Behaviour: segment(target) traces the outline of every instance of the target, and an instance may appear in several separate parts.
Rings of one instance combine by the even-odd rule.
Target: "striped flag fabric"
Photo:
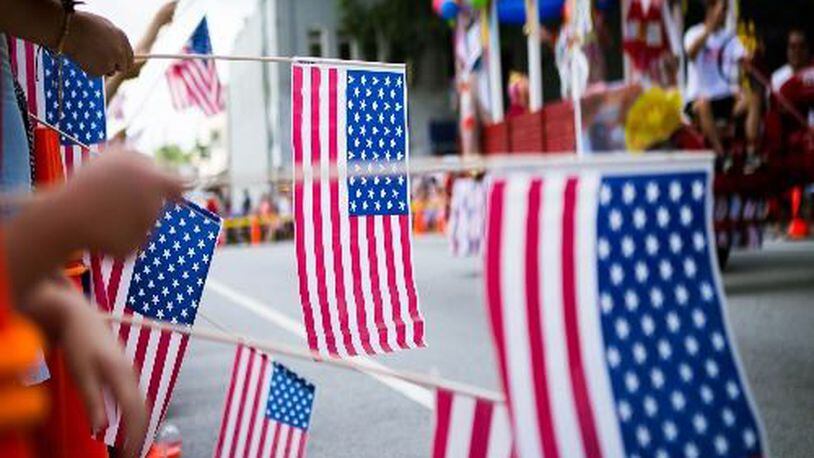
[[[7,37],[12,71],[25,93],[29,111],[94,149],[107,140],[103,77],[91,78],[66,56],[56,58],[46,49],[21,39]],[[69,175],[90,157],[91,152],[62,136],[60,140],[66,174]],[[61,66],[61,86],[60,81],[59,66]]]
[[[419,308],[413,270],[409,200],[407,106],[405,71],[403,66],[387,65],[357,67],[320,61],[299,60],[292,65],[292,133],[294,173],[294,213],[296,256],[300,297],[309,347],[323,355],[339,357],[363,353],[376,354],[424,346],[424,320]]]
[[[484,181],[471,178],[458,178],[453,184],[450,202],[450,213],[448,237],[453,255],[460,257],[475,256],[480,255],[485,225],[486,197],[486,185]]]
[[[432,458],[455,458],[459,457],[482,458],[507,458],[513,456],[511,428],[507,409],[505,404],[454,393],[447,390],[439,389],[436,394],[435,425],[432,454]]]
[[[732,341],[724,310],[725,302],[715,256],[711,222],[711,160],[676,156],[598,163],[561,167],[537,174],[496,177],[488,196],[488,221],[485,263],[486,293],[503,383],[509,402],[517,451],[520,457],[560,456],[577,457],[627,456],[752,457],[765,455],[765,437]]]
[[[166,78],[173,106],[177,110],[183,110],[194,106],[199,108],[205,115],[210,116],[220,113],[224,108],[223,90],[218,76],[215,61],[211,59],[194,59],[190,60],[181,60],[172,64],[166,71]],[[182,50],[183,54],[212,54],[212,49],[207,21],[204,17]]]
[[[305,456],[308,434],[316,387],[267,355],[254,349],[242,345],[237,348],[214,457],[224,457],[243,456],[261,458],[301,458]]]
[[[220,228],[220,218],[188,201],[183,202],[167,204],[146,243],[133,260],[106,262],[110,270],[106,284],[110,289],[97,294],[97,298],[112,314],[128,316],[138,322],[146,318],[184,326],[192,326],[195,320]],[[166,412],[187,348],[189,337],[175,332],[157,330],[137,325],[115,324],[113,330],[125,348],[125,354],[132,362],[139,379],[140,388],[146,397],[150,419],[145,449],[149,447]],[[121,445],[124,437],[120,414],[115,407],[108,403],[109,427],[99,434],[109,446]],[[96,265],[99,271],[107,270]],[[126,279],[125,284],[121,284],[121,279]]]

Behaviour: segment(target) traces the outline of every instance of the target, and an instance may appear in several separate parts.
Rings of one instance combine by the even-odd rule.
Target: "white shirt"
[[[775,71],[772,75],[771,82],[773,92],[779,92],[783,85],[790,79],[794,76],[794,72],[792,68],[789,64],[787,64]]]
[[[724,28],[709,35],[705,43],[699,51],[695,58],[688,61],[688,80],[685,94],[688,101],[693,101],[700,97],[713,100],[722,98],[736,94],[738,84],[725,77],[742,58],[746,56],[746,51],[737,35],[733,32]],[[685,52],[688,52],[690,47],[703,33],[705,25],[701,23],[690,28],[686,33],[684,39]]]

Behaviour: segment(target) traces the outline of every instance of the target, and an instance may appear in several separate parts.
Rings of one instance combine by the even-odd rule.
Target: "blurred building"
[[[290,66],[283,64],[262,64],[242,62],[232,62],[229,69],[230,83],[228,91],[230,170],[232,182],[237,184],[251,182],[254,186],[246,186],[254,198],[268,189],[258,184],[261,177],[288,167],[291,161],[290,138]],[[235,55],[301,56],[362,59],[358,45],[340,30],[341,11],[336,0],[257,0],[255,13],[250,15],[235,41],[233,51]],[[429,131],[430,120],[454,119],[451,106],[449,64],[449,43],[439,43],[438,49],[429,50],[423,58],[426,62],[416,85],[409,87],[409,106],[411,155],[430,154]],[[232,189],[233,199],[241,199],[242,189]]]

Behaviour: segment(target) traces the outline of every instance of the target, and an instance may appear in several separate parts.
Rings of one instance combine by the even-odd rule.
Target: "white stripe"
[[[352,269],[352,260],[350,252],[350,244],[344,242],[350,240],[348,187],[347,180],[347,109],[346,105],[347,75],[346,70],[340,69],[338,73],[337,98],[337,138],[338,142],[337,165],[339,178],[338,187],[339,194],[338,196],[340,228],[341,252],[342,257],[344,286],[348,317],[349,328],[352,338],[352,342],[357,354],[365,353],[359,333],[359,324],[357,320],[357,307],[364,307],[364,304],[356,304],[353,285],[354,276]]]
[[[241,420],[240,429],[237,435],[237,445],[234,452],[239,456],[243,455],[244,451],[247,446],[246,441],[248,437],[249,428],[251,421],[251,414],[253,406],[254,395],[258,385],[261,381],[261,363],[262,359],[257,352],[249,363],[249,377],[244,390],[246,394],[242,411],[240,412]]]
[[[260,458],[271,458],[272,454],[272,446],[274,433],[278,423],[264,420],[263,424],[266,431],[265,443],[264,443],[262,452],[256,456]]]
[[[515,432],[519,455],[523,457],[542,457],[533,389],[531,361],[527,320],[527,308],[525,296],[525,284],[524,261],[526,253],[526,240],[521,234],[525,234],[529,181],[524,177],[518,177],[507,181],[504,195],[505,206],[504,225],[500,229],[502,250],[501,257],[501,292],[503,303],[503,320],[506,348],[507,382],[511,398],[516,429]]]
[[[231,403],[226,421],[225,433],[223,443],[221,450],[222,454],[228,456],[234,436],[234,431],[237,420],[240,414],[239,409],[239,399],[245,383],[245,367],[252,361],[248,360],[251,351],[244,346],[240,346],[237,357],[238,361],[234,375],[235,379],[234,387],[232,394]]]
[[[619,426],[615,414],[615,406],[606,364],[604,359],[605,351],[599,314],[598,285],[596,277],[596,231],[597,199],[600,177],[595,173],[588,172],[581,177],[578,191],[575,227],[576,259],[576,287],[579,330],[587,389],[593,410],[597,433],[603,456],[623,456],[624,452]]]
[[[316,336],[318,351],[322,354],[328,354],[326,347],[325,334],[322,324],[322,316],[317,292],[316,259],[314,252],[314,225],[312,224],[314,211],[312,194],[313,188],[312,184],[314,179],[311,161],[311,90],[311,79],[310,68],[305,66],[302,72],[303,83],[302,102],[302,117],[301,130],[302,136],[303,198],[304,242],[306,265],[306,279],[308,286],[309,301],[311,305],[314,328]]]
[[[275,458],[285,458],[285,450],[288,437],[288,433],[291,428],[287,425],[282,423],[278,423],[279,434],[278,441],[276,445]]]
[[[336,278],[334,270],[333,234],[334,230],[331,218],[331,197],[330,193],[331,173],[329,133],[330,129],[329,114],[330,95],[329,90],[329,69],[325,67],[319,67],[321,77],[319,89],[319,108],[320,124],[319,128],[320,158],[320,181],[322,228],[322,237],[324,249],[324,264],[326,292],[329,312],[330,324],[338,354],[346,357],[348,353],[344,345],[344,341],[339,320],[336,293]]]
[[[214,279],[210,278],[206,284],[206,291],[211,290],[225,298],[273,324],[295,335],[304,340],[306,336],[304,326],[299,322],[280,313],[270,306],[243,294]],[[400,380],[367,373],[371,377],[409,399],[428,409],[433,409],[435,401],[433,393],[423,387]],[[360,364],[381,369],[387,367],[367,357],[358,356],[351,359]]]
[[[291,442],[291,446],[289,451],[288,458],[297,458],[299,455],[299,442],[302,435],[304,431],[298,428],[292,428],[293,433],[292,434]]]
[[[133,323],[130,327],[127,342],[125,346],[125,358],[132,363],[134,359],[141,327],[142,316],[136,313],[132,314]],[[120,423],[121,419],[120,413],[112,423],[106,434],[105,439],[107,444],[114,444]],[[146,392],[142,388],[142,393]]]
[[[407,294],[403,260],[404,258],[403,249],[401,241],[401,230],[400,217],[396,215],[385,217],[390,219],[390,224],[393,242],[392,247],[394,260],[397,292],[401,311],[400,315],[404,324],[404,329],[405,337],[408,348],[415,348],[414,338],[415,334],[415,322],[410,314],[409,307],[409,300]]]
[[[512,448],[511,427],[507,409],[505,404],[501,403],[493,404],[493,411],[491,421],[487,454],[487,458],[508,458],[511,454]]]
[[[156,395],[156,397],[151,414],[147,435],[148,440],[145,443],[142,455],[144,455],[149,448],[155,436],[161,418],[164,402],[168,395],[168,386],[171,379],[175,363],[178,355],[178,351],[182,337],[180,334],[172,333],[170,339],[167,349],[167,354]]]
[[[565,186],[564,176],[547,175],[543,187],[543,217],[540,222],[541,240],[539,257],[541,269],[542,310],[541,314],[548,388],[548,392],[553,420],[554,432],[560,455],[575,458],[583,456],[584,452],[575,410],[568,360],[563,308],[562,286],[562,251],[563,202]]]
[[[378,337],[379,331],[375,323],[374,318],[375,302],[374,304],[371,286],[370,265],[368,251],[367,228],[367,221],[370,216],[356,217],[358,222],[358,236],[356,242],[359,248],[360,268],[360,273],[362,286],[362,290],[365,303],[364,305],[367,330],[371,347],[375,353],[383,353]]]
[[[395,350],[399,348],[396,336],[395,324],[393,318],[393,305],[389,287],[389,278],[387,266],[387,252],[389,248],[385,243],[383,225],[383,218],[386,216],[373,216],[376,247],[380,289],[382,305],[382,318],[386,327],[386,334],[387,341],[391,349]]]
[[[266,361],[266,367],[262,375],[260,389],[260,394],[258,398],[257,411],[254,420],[254,427],[252,433],[252,440],[249,446],[249,452],[248,456],[255,457],[260,456],[258,449],[261,436],[268,423],[265,416],[267,401],[271,379],[273,371],[273,364],[269,357]]]
[[[476,404],[475,399],[468,396],[463,396],[453,395],[451,401],[450,416],[446,451],[445,456],[450,457],[462,457],[469,456],[472,436],[472,429],[474,425],[475,408]]]

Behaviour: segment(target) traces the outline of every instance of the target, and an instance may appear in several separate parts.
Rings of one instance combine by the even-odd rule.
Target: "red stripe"
[[[436,405],[435,432],[433,442],[433,447],[432,458],[444,458],[446,455],[446,450],[449,437],[452,405],[453,401],[453,394],[447,390],[439,389],[436,395]]]
[[[174,367],[169,383],[167,386],[167,394],[161,407],[161,413],[159,419],[159,424],[165,417],[167,409],[171,399],[171,395],[173,392],[177,379],[185,354],[189,340],[189,336],[181,336]]]
[[[401,315],[401,303],[398,289],[396,281],[395,257],[393,239],[392,220],[392,216],[382,216],[383,229],[385,252],[385,260],[387,272],[387,280],[392,312],[392,318],[395,324],[397,342],[400,348],[407,348],[405,325]]]
[[[98,253],[92,252],[90,253],[91,273],[92,287],[94,293],[94,297],[99,308],[107,312],[111,312],[113,309],[113,304],[108,299],[108,295],[104,283],[100,257]]]
[[[36,49],[32,43],[24,41],[25,53],[26,79],[25,83],[27,87],[27,98],[29,110],[33,113],[40,115],[37,105],[37,95],[36,84],[37,80],[36,67]]]
[[[339,189],[337,177],[331,177],[330,182],[330,214],[332,231],[333,269],[335,280],[335,295],[337,303],[337,310],[344,346],[350,355],[356,355],[358,351],[353,344],[350,332],[345,291],[344,267],[342,255],[341,232],[339,209]],[[338,159],[338,110],[337,106],[338,76],[337,70],[333,68],[328,72],[329,84],[329,157],[331,166],[336,166]]]
[[[418,347],[422,347],[425,345],[424,338],[424,322],[418,310],[418,302],[413,272],[413,268],[411,248],[410,225],[410,219],[409,215],[399,215],[399,221],[402,252],[402,262],[404,269],[404,279],[408,300],[408,308],[412,321],[414,336],[414,344]]]
[[[303,430],[300,436],[300,439],[297,450],[297,458],[302,458],[305,456],[305,452],[307,443],[307,432]]]
[[[368,250],[369,272],[371,284],[371,289],[374,305],[374,322],[381,346],[384,352],[392,352],[387,340],[388,332],[383,315],[383,304],[381,294],[378,264],[378,259],[375,229],[375,222],[376,216],[368,216],[366,219],[366,227]]]
[[[591,407],[587,389],[581,351],[581,343],[579,333],[576,298],[575,265],[575,227],[577,180],[572,178],[567,181],[565,190],[562,226],[562,270],[564,318],[570,376],[579,426],[582,434],[582,440],[586,458],[602,457],[594,421],[594,414]]]
[[[265,446],[266,440],[268,433],[268,431],[272,424],[271,422],[264,418],[263,425],[257,451],[257,456],[260,457],[266,456],[263,453]]]
[[[319,350],[315,333],[314,318],[308,287],[307,270],[307,256],[305,252],[303,196],[302,168],[303,156],[302,135],[303,101],[302,93],[303,85],[303,68],[294,65],[292,70],[293,98],[292,129],[292,139],[294,154],[295,170],[297,174],[294,184],[295,247],[296,251],[300,299],[303,309],[303,314],[309,347],[313,350]]]
[[[163,406],[156,406],[155,402],[158,397],[158,393],[161,381],[164,377],[164,368],[167,358],[167,352],[171,336],[171,332],[161,332],[154,362],[146,395],[148,406],[148,410],[149,418],[153,418],[156,409],[160,412]],[[147,436],[147,441],[150,442],[155,438]],[[166,392],[169,396],[170,391]]]
[[[249,387],[254,365],[254,357],[256,351],[252,348],[250,348],[246,366],[245,369],[245,375],[239,402],[238,407],[238,414],[234,430],[234,437],[237,438],[240,433],[241,426],[243,418],[243,412],[246,406],[246,399],[248,395]],[[230,450],[229,456],[234,457],[236,454],[236,447],[238,440],[233,440]]]
[[[503,321],[502,282],[500,277],[502,269],[501,265],[503,228],[505,188],[505,181],[496,181],[489,195],[488,210],[487,214],[488,220],[486,235],[486,243],[484,255],[485,260],[486,294],[490,316],[492,332],[497,350],[500,374],[507,400],[507,406],[511,407],[511,396],[508,370],[507,365],[507,352]]]
[[[554,458],[559,456],[558,448],[553,427],[553,421],[548,393],[547,375],[545,365],[546,358],[541,319],[542,309],[540,290],[541,279],[540,272],[540,219],[542,212],[541,195],[543,186],[541,180],[533,180],[530,185],[528,193],[526,237],[525,277],[527,316],[533,383],[538,421],[537,424],[542,444],[543,455],[547,458]]]
[[[486,458],[487,456],[491,427],[493,409],[493,405],[491,402],[476,398],[476,402],[473,421],[473,425],[471,434],[469,456],[471,458]]]
[[[73,173],[74,169],[74,146],[64,146],[62,147],[66,176],[70,177]]]
[[[4,38],[6,39],[9,53],[10,67],[12,71],[13,76],[17,79],[18,71],[17,48],[18,41],[16,38],[6,35]]]
[[[152,332],[152,330],[148,328],[139,328],[139,333],[136,345],[136,349],[134,355],[133,368],[139,380],[141,376],[144,364],[146,351]],[[124,423],[124,418],[120,417],[119,422],[117,426],[115,444],[119,445],[123,444],[124,438],[124,433],[126,426]]]
[[[275,430],[270,451],[270,456],[276,456],[277,449],[279,444],[280,432],[282,425],[278,422],[273,422]]]
[[[226,435],[226,429],[229,417],[231,406],[238,377],[239,364],[241,355],[247,348],[239,344],[237,348],[231,373],[231,378],[225,401],[225,405],[222,417],[219,436],[214,456],[220,456]]]
[[[244,454],[244,457],[248,458],[249,456],[251,443],[253,438],[258,408],[258,406],[262,403],[261,396],[265,387],[264,382],[265,375],[268,364],[268,357],[265,355],[259,355],[262,360],[259,375],[257,386],[252,404],[252,408],[246,441],[246,446]]]
[[[314,243],[314,251],[317,293],[321,312],[322,326],[328,351],[332,356],[337,354],[335,338],[330,318],[331,313],[328,300],[325,259],[322,229],[323,229],[322,211],[321,178],[312,180],[312,208]],[[320,97],[321,74],[319,67],[312,67],[310,88],[311,98],[311,164],[318,171],[322,160],[322,155],[320,139],[321,130]]]
[[[122,273],[124,269],[125,261],[120,259],[114,259],[113,262],[107,286],[108,288],[108,302],[111,309],[114,307],[119,288],[121,283]]]
[[[369,354],[375,353],[370,342],[370,334],[367,328],[367,320],[366,305],[362,287],[362,276],[360,260],[359,235],[359,217],[350,217],[350,242],[351,268],[353,287],[354,300],[356,305],[356,315],[357,327],[360,341],[365,351]]]
[[[294,428],[292,427],[287,427],[287,432],[286,443],[283,457],[289,457],[291,449],[293,432]]]

